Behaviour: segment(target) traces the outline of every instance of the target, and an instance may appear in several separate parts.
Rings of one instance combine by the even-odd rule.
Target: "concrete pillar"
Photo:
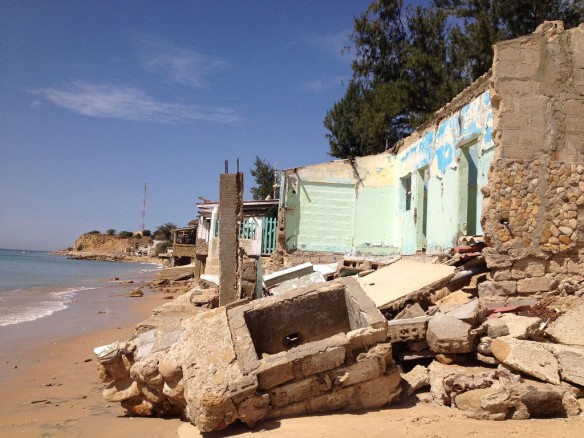
[[[243,173],[237,173],[235,174],[220,174],[220,181],[219,229],[219,250],[220,272],[219,305],[224,306],[240,298],[240,277],[239,273],[240,269],[239,234],[239,226],[242,220],[243,214]]]

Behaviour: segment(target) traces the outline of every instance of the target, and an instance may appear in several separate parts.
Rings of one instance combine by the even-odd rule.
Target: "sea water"
[[[86,293],[100,289],[109,283],[112,277],[117,277],[122,281],[133,278],[141,273],[156,270],[159,266],[150,264],[105,262],[69,259],[63,256],[54,255],[44,252],[0,249],[0,327],[17,324],[42,318],[67,308],[77,294]]]

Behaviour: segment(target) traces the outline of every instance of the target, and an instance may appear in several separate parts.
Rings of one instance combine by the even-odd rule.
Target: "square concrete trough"
[[[354,350],[364,349],[387,340],[387,324],[384,317],[354,280],[343,279],[317,289],[310,287],[285,292],[277,296],[255,301],[229,310],[228,317],[237,358],[243,373],[257,375],[260,389],[269,389],[289,381],[303,379],[309,376],[342,366]]]

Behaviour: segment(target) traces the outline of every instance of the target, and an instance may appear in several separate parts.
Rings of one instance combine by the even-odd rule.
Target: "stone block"
[[[270,398],[268,394],[261,394],[244,400],[237,408],[239,418],[246,424],[251,427],[255,426],[256,422],[264,418],[270,409]]]
[[[307,356],[301,359],[301,367],[303,375],[307,377],[311,375],[315,374],[341,366],[344,363],[346,355],[346,349],[341,346],[328,348],[324,351]]]
[[[320,394],[320,387],[318,377],[313,377],[275,388],[270,391],[270,399],[273,406],[278,408],[314,397]]]
[[[516,370],[532,376],[544,381],[552,383],[556,385],[560,383],[559,370],[559,365],[555,356],[540,343],[531,341],[518,340],[511,338],[496,338],[491,343],[491,350],[494,356],[504,364]]]
[[[517,285],[516,281],[486,281],[479,284],[478,287],[478,293],[480,298],[501,297],[509,296],[515,294],[517,290]]]
[[[401,385],[400,387],[401,378],[399,373],[396,371],[377,379],[368,381],[355,386],[356,398],[352,401],[351,406],[363,409],[370,409],[379,408],[390,403],[400,395],[401,391]]]
[[[475,326],[481,321],[485,314],[485,310],[481,308],[480,303],[478,298],[475,298],[470,301],[446,313],[448,315],[458,319],[465,322],[470,325]]]
[[[375,379],[381,376],[385,370],[385,364],[383,359],[378,356],[370,356],[357,361],[355,364],[338,370],[335,370],[333,382],[334,386],[349,386],[369,380]]]
[[[355,386],[348,386],[350,387],[345,387],[338,390],[312,399],[308,401],[309,411],[312,412],[320,412],[333,411],[346,408],[346,407],[350,406],[355,399]]]
[[[423,317],[420,317],[389,321],[387,324],[387,339],[391,342],[404,342],[424,340],[426,336],[426,330],[429,320],[433,317],[427,316]]]
[[[520,279],[534,277],[541,277],[545,276],[547,263],[546,260],[539,259],[533,258],[526,259],[520,260],[514,263],[512,268],[511,273],[513,279]]]
[[[545,277],[535,277],[522,279],[517,281],[517,293],[523,294],[530,293],[535,293],[548,291],[552,288],[554,281],[552,277],[547,276]]]
[[[433,317],[428,324],[426,336],[426,340],[431,350],[436,353],[466,353],[472,351],[475,335],[471,333],[472,326],[454,317],[440,314]]]
[[[258,383],[259,389],[269,389],[282,384],[295,378],[292,363],[288,358],[280,357],[275,357],[271,358],[268,358],[262,365],[257,373]]]
[[[377,329],[369,327],[365,328],[354,330],[346,334],[351,350],[355,350],[369,347],[378,343],[383,342],[387,339],[387,331],[385,327]]]

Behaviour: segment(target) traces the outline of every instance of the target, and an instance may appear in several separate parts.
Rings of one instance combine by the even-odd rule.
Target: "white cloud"
[[[47,88],[35,90],[32,92],[42,95],[47,101],[76,113],[92,117],[149,122],[174,123],[192,121],[201,121],[231,124],[244,119],[231,109],[219,107],[209,107],[157,101],[138,88],[126,86],[117,86],[109,84],[94,84],[81,81],[77,81],[64,88]]]
[[[319,49],[345,61],[350,57],[346,49],[352,46],[349,36],[351,34],[351,30],[344,30],[339,32],[331,34],[324,34],[318,35],[314,34],[310,35],[306,35],[301,39],[305,42]]]
[[[312,92],[318,93],[326,91],[337,86],[342,86],[344,81],[348,81],[348,78],[341,76],[332,77],[323,79],[318,79],[310,81],[305,82],[299,86],[299,89],[303,91]]]
[[[146,34],[142,34],[135,38],[137,48],[143,68],[149,72],[161,75],[168,81],[197,88],[207,88],[209,84],[208,77],[218,72],[229,68],[230,64],[222,58],[210,56],[194,50],[178,47],[166,40]]]

